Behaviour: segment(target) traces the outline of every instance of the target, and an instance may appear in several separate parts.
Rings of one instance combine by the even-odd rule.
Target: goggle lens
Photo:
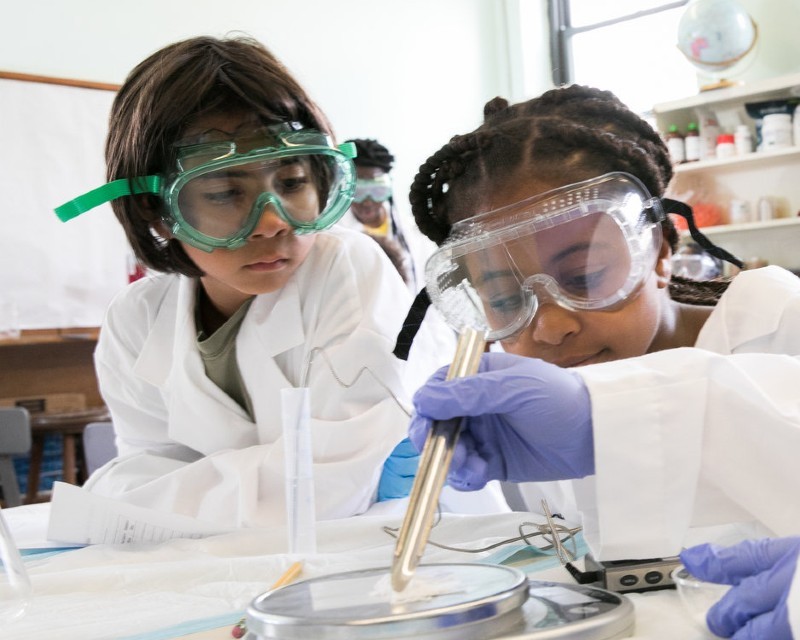
[[[312,224],[318,219],[329,202],[337,197],[343,177],[333,157],[290,156],[279,160],[257,160],[200,173],[189,180],[178,190],[177,205],[182,223],[201,234],[216,239],[225,239],[235,235],[248,226],[254,216],[260,216],[268,193],[272,203],[278,203],[282,211],[291,223],[300,226]]]
[[[392,195],[392,187],[389,181],[384,179],[368,180],[358,179],[356,185],[356,189],[353,200],[357,203],[363,203],[365,200],[370,199],[375,202],[379,203],[387,201]]]
[[[428,262],[426,273],[428,291],[434,304],[457,330],[467,325],[486,331],[490,339],[502,339],[513,334],[530,322],[540,301],[548,299],[572,310],[608,308],[624,300],[633,293],[653,266],[661,235],[654,218],[647,213],[653,201],[639,184],[628,185],[628,194],[617,193],[611,200],[595,189],[575,198],[573,193],[560,194],[559,207],[550,202],[543,208],[540,201],[526,202],[524,207],[508,207],[493,217],[460,227],[461,237],[440,248]]]
[[[525,314],[531,303],[530,298],[557,287],[559,295],[576,306],[591,306],[594,301],[610,300],[625,287],[631,271],[631,259],[627,243],[619,226],[613,218],[603,213],[595,213],[588,216],[467,255],[459,260],[459,271],[466,276],[464,285],[474,289],[474,296],[480,300],[488,327],[495,332],[516,325],[521,314]]]

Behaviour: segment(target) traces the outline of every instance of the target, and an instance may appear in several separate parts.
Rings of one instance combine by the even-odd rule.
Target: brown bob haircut
[[[249,37],[237,36],[222,39],[204,36],[173,43],[151,55],[133,69],[118,92],[112,105],[106,149],[107,181],[158,174],[168,175],[175,165],[175,144],[191,124],[199,118],[213,114],[251,114],[266,125],[292,121],[333,136],[333,131],[326,117],[282,63],[261,43]],[[156,195],[137,195],[114,200],[112,206],[138,259],[153,270],[196,277],[202,275],[178,241],[163,238],[154,227],[164,214],[162,200]]]

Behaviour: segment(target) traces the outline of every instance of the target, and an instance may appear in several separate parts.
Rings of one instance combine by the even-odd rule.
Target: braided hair
[[[353,161],[357,167],[376,167],[386,173],[389,173],[392,169],[395,158],[387,148],[374,139],[352,139],[347,141],[353,143],[356,148],[357,154]]]
[[[534,99],[513,105],[498,96],[484,106],[484,123],[473,132],[456,136],[420,166],[411,186],[409,198],[416,223],[426,236],[440,245],[446,240],[454,223],[483,211],[487,183],[499,188],[513,185],[521,170],[535,173],[537,179],[557,184],[568,175],[579,181],[613,171],[627,172],[640,179],[652,196],[662,198],[673,175],[672,163],[665,142],[649,124],[629,109],[611,92],[578,85],[552,89]],[[673,276],[670,286],[671,297],[676,301],[713,306],[727,287],[728,280],[701,282]],[[668,215],[662,223],[664,235],[674,253],[680,241],[677,230]]]

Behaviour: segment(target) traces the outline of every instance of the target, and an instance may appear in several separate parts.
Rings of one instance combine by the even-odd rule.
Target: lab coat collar
[[[175,362],[182,360],[179,354],[195,351],[196,329],[194,314],[198,280],[181,276],[171,287],[164,298],[178,297],[175,303],[166,300],[161,306],[135,365],[135,372],[153,385],[162,386],[170,375]],[[254,349],[258,351],[257,357],[271,358],[280,353],[291,349],[303,343],[305,338],[300,297],[297,283],[292,279],[280,291],[256,296],[240,329],[240,335],[253,336],[252,340],[247,340],[247,350]]]
[[[207,455],[224,448],[239,448],[270,440],[271,436],[261,424],[255,425],[238,404],[207,378],[196,344],[195,306],[198,280],[180,276],[176,284],[171,284],[154,322],[135,366],[136,374],[160,388],[170,388],[169,407],[169,434],[171,438]],[[271,380],[277,389],[290,385],[275,360],[275,356],[305,342],[298,285],[293,279],[279,291],[257,296],[242,323],[237,338],[237,360],[244,380]],[[275,412],[280,400],[270,387],[257,392],[250,390],[257,418]],[[201,431],[195,428],[201,420],[205,426]]]
[[[252,342],[260,345],[265,356],[272,357],[301,345],[305,342],[300,294],[296,279],[292,278],[280,291],[258,296],[253,302],[239,334],[249,336],[251,331],[254,338]]]

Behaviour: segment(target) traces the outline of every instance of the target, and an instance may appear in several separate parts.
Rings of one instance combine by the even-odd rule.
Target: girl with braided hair
[[[445,382],[442,369],[415,393],[410,438],[420,449],[432,422],[465,415],[449,476],[450,485],[471,491],[491,479],[537,483],[558,513],[580,512],[591,551],[601,561],[676,555],[685,543],[711,539],[699,526],[738,523],[740,535],[800,533],[800,508],[784,499],[800,490],[800,409],[796,382],[800,377],[800,278],[776,266],[744,271],[728,281],[697,282],[672,276],[670,260],[679,239],[668,212],[685,216],[696,240],[713,256],[737,262],[694,229],[690,207],[664,197],[673,173],[666,145],[654,129],[608,92],[571,85],[512,106],[498,97],[485,105],[485,122],[471,133],[455,136],[421,166],[410,191],[412,210],[420,230],[441,246],[426,265],[426,284],[432,303],[455,328],[476,327],[494,342],[475,376]]]

